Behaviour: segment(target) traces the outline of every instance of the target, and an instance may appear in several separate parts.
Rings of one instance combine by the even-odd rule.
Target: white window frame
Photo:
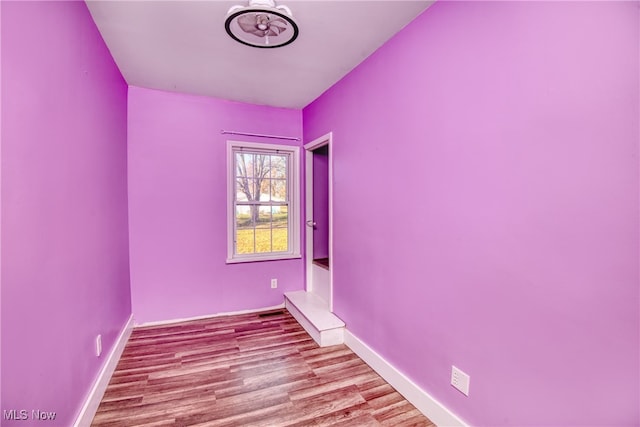
[[[227,256],[226,263],[238,263],[290,259],[301,258],[300,247],[300,148],[293,146],[227,140]],[[288,227],[289,251],[285,252],[277,252],[246,254],[235,254],[236,221],[235,214],[236,191],[235,184],[236,179],[235,160],[235,153],[243,149],[263,152],[267,154],[290,154],[290,163],[288,173],[289,209],[289,223]]]

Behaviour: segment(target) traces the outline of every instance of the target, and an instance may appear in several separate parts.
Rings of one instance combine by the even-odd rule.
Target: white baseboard
[[[111,378],[133,329],[133,315],[131,315],[115,342],[102,368],[97,377],[74,424],[74,427],[83,427],[90,426]]]
[[[140,324],[136,323],[135,324],[136,327],[158,326],[166,325],[170,325],[176,323],[206,319],[218,317],[227,316],[247,314],[256,313],[265,311],[281,309],[285,308],[284,303],[274,306],[245,310],[231,312],[227,312],[184,318],[165,320],[161,321],[145,322]]]
[[[462,420],[433,397],[423,390],[387,361],[348,330],[344,331],[345,344],[370,366],[375,371],[428,418],[439,427],[450,426],[465,427],[469,425]]]

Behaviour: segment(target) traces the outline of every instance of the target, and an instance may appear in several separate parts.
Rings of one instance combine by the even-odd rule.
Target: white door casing
[[[306,291],[316,294],[328,303],[329,311],[333,311],[333,208],[333,164],[332,133],[330,132],[304,145],[305,153],[305,181],[306,194],[305,208],[306,212],[305,223],[306,249]],[[314,248],[313,243],[313,225],[314,221],[313,198],[313,160],[313,150],[328,145],[328,213],[329,221],[328,228],[329,236],[328,241],[329,271],[313,263]]]

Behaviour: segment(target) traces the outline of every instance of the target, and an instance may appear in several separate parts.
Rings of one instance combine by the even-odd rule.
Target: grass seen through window
[[[270,252],[284,252],[288,250],[288,213],[285,206],[280,212],[266,213],[261,212],[255,224],[250,213],[242,214],[240,213],[236,214],[237,227],[236,230],[236,253],[241,254],[261,253]]]

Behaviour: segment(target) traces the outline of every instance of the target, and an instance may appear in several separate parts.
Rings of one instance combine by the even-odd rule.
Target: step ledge
[[[335,329],[344,328],[346,324],[334,314],[328,310],[328,306],[321,298],[311,293],[304,291],[296,291],[294,292],[288,292],[284,294],[286,300],[292,304],[319,332]]]

